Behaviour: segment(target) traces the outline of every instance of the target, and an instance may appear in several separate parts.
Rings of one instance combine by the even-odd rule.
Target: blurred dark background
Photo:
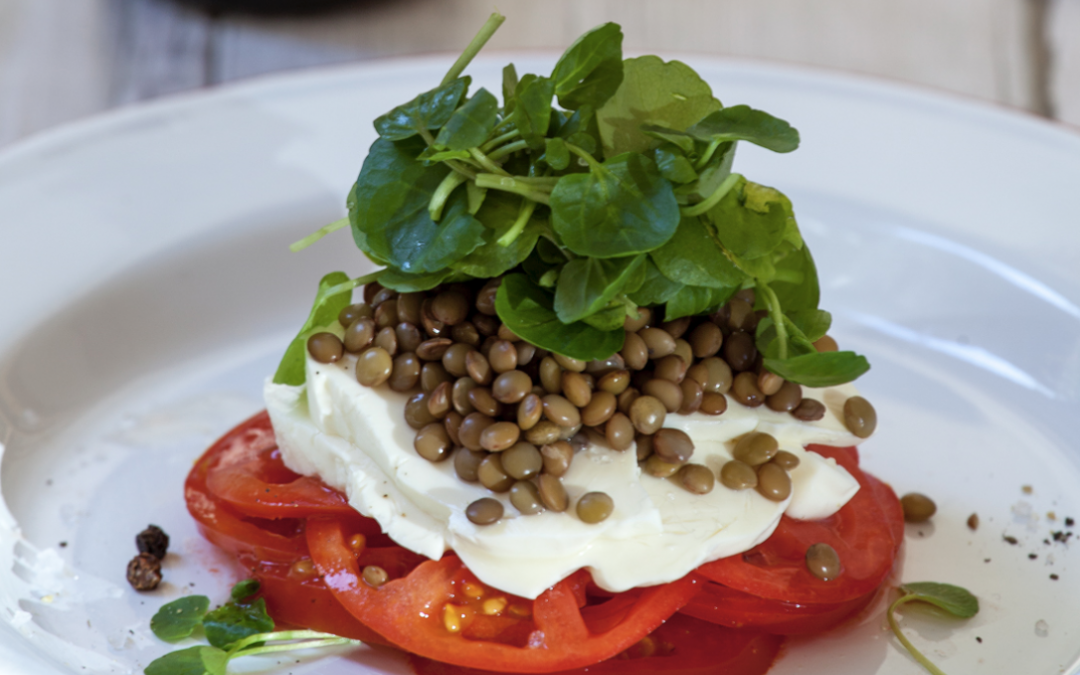
[[[69,120],[130,103],[275,72],[391,56],[459,50],[496,6],[508,18],[488,49],[561,49],[587,28],[611,19],[623,24],[628,52],[700,53],[774,60],[851,71],[947,90],[1077,124],[1080,113],[1080,0],[761,0],[543,0],[377,0],[0,0],[0,146]]]

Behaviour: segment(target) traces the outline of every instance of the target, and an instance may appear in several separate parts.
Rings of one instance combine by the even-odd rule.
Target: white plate
[[[10,514],[0,514],[0,660],[10,672],[120,672],[141,667],[166,649],[147,630],[147,620],[159,605],[181,593],[202,592],[220,600],[237,571],[198,536],[182,505],[181,481],[192,461],[214,438],[258,408],[261,383],[304,315],[318,277],[330,269],[363,272],[364,264],[344,231],[300,255],[289,254],[285,245],[343,213],[343,198],[373,137],[372,118],[440,81],[448,59],[393,60],[268,80],[123,111],[27,141],[0,156],[0,440],[3,444],[1,490]],[[874,369],[860,383],[882,414],[881,431],[864,446],[865,465],[903,493],[914,489],[933,495],[940,507],[933,526],[910,527],[901,579],[960,583],[981,597],[981,614],[964,623],[908,612],[905,622],[914,641],[949,673],[1076,673],[1080,640],[1080,570],[1070,546],[1048,540],[1066,516],[1080,517],[1080,273],[1075,189],[1080,183],[1080,137],[1032,117],[918,90],[846,76],[696,56],[688,58],[726,103],[748,103],[790,120],[802,130],[804,147],[791,156],[740,148],[739,171],[790,194],[822,272],[824,306],[834,312],[838,340],[870,356]],[[886,631],[879,611],[849,629],[791,644],[773,673],[898,674],[919,672]],[[174,538],[163,589],[140,596],[126,587],[123,568],[134,552],[132,536],[149,522],[161,524]],[[302,665],[288,660],[288,672],[377,672],[402,670],[391,656],[361,651]],[[505,55],[480,59],[469,71],[482,83],[496,88]],[[553,57],[516,54],[518,72],[547,72]],[[971,512],[981,517],[977,532],[964,526]]]

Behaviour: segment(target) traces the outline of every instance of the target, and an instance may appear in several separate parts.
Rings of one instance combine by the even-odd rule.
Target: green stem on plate
[[[289,247],[292,252],[298,252],[310,246],[322,238],[331,233],[349,226],[349,217],[345,217],[324,226],[315,232],[292,244]]]
[[[696,204],[680,208],[681,215],[689,217],[698,216],[704,214],[723,199],[726,195],[742,177],[740,174],[732,173],[726,177],[712,194],[704,200]]]
[[[475,57],[505,20],[504,16],[495,11],[488,19],[445,75],[440,86],[444,86],[459,77],[471,61]]]
[[[907,638],[902,632],[894,615],[894,611],[902,605],[911,600],[917,599],[917,595],[913,594],[909,594],[900,597],[890,605],[887,615],[890,626],[898,639],[909,652],[916,661],[924,667],[927,671],[933,675],[945,675],[945,673],[941,670],[919,651]]]

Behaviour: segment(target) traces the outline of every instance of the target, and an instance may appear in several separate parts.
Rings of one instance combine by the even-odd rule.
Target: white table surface
[[[491,42],[491,48],[560,48],[591,26],[610,19],[623,23],[628,51],[695,52],[763,58],[866,73],[947,90],[1080,124],[1080,0],[725,0],[448,0],[358,0],[349,8],[311,17],[275,18],[227,15],[214,17],[167,0],[0,0],[0,146],[61,123],[132,102],[282,70],[405,54],[459,50],[495,6],[509,18]]]

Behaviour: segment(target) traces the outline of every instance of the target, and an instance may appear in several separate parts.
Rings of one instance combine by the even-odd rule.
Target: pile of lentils
[[[521,339],[500,322],[494,306],[499,279],[446,285],[426,292],[400,293],[374,283],[364,287],[364,302],[345,307],[338,316],[345,338],[326,331],[312,335],[307,344],[309,353],[319,363],[334,363],[349,353],[356,355],[355,374],[359,384],[412,394],[405,408],[405,421],[417,431],[413,447],[420,456],[432,462],[450,460],[462,481],[477,482],[495,493],[508,493],[511,504],[523,515],[567,511],[571,504],[560,479],[571,466],[575,452],[593,443],[624,451],[636,444],[637,458],[647,475],[672,479],[693,494],[712,492],[717,479],[729,490],[755,489],[769,500],[784,501],[791,493],[790,471],[799,464],[796,455],[779,450],[776,438],[757,431],[743,436],[717,477],[707,466],[690,462],[695,445],[684,431],[663,427],[667,414],[724,414],[729,398],[746,407],[764,406],[808,422],[821,419],[827,411],[820,401],[803,397],[801,387],[764,369],[752,335],[765,312],[755,311],[753,290],[743,290],[713,314],[663,321],[660,311],[641,307],[637,318],[626,318],[623,350],[603,360],[587,362],[546,351]],[[876,425],[876,411],[863,397],[851,397],[844,405],[845,423],[854,436],[869,437]],[[576,515],[586,523],[599,523],[611,515],[615,503],[605,492],[588,492],[575,503]],[[482,497],[468,506],[466,516],[477,525],[495,524],[504,514],[500,500]],[[826,335],[814,345],[820,351],[836,351],[836,342]]]

